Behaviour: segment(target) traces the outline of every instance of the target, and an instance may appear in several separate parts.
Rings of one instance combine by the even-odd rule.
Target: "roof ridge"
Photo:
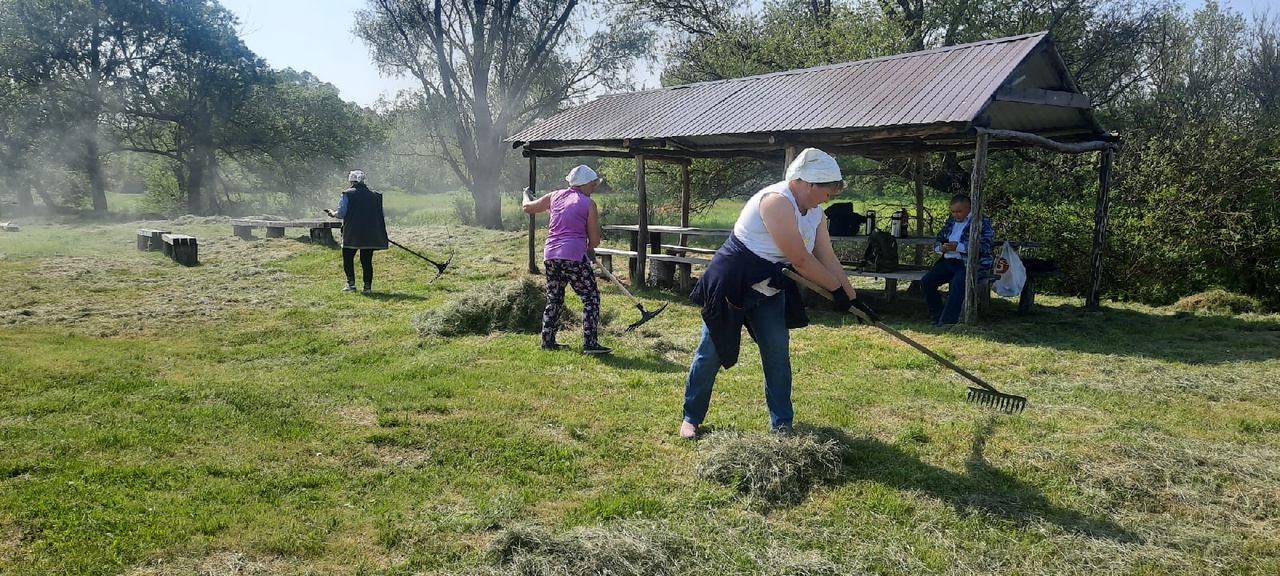
[[[962,44],[932,48],[914,52],[889,55],[866,59],[791,70],[771,72],[755,75],[717,80],[712,80],[659,88],[634,92],[627,92],[600,96],[605,98],[651,92],[668,91],[726,83],[753,81],[772,77],[796,75],[887,61],[973,48],[986,45],[1014,42],[1036,37],[1048,37],[1048,30],[1019,35],[978,41]]]

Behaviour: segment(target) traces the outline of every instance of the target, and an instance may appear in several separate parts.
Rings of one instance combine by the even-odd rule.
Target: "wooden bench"
[[[713,254],[717,252],[717,249],[685,246],[665,244],[659,246],[669,252],[677,255],[681,255],[686,253],[703,254]]]
[[[0,224],[4,232],[19,232],[20,230],[19,226],[11,221]]]
[[[596,248],[594,251],[602,267],[611,272],[613,271],[612,257],[617,256],[626,257],[630,259],[635,259],[638,255],[637,251],[625,250],[620,250],[605,248]],[[629,269],[634,269],[634,267],[629,267]]]
[[[137,249],[141,251],[159,251],[164,249],[162,235],[171,233],[167,230],[147,229],[137,229]]]
[[[706,266],[712,262],[711,257],[704,258],[685,256],[674,254],[647,254],[648,259],[655,264],[651,268],[652,275],[655,283],[666,285],[678,285],[683,290],[689,290],[692,286],[692,265]]]
[[[188,235],[165,233],[161,235],[163,250],[165,255],[170,257],[176,262],[185,266],[193,266],[198,264],[198,247],[196,238]]]
[[[252,219],[233,219],[229,221],[233,228],[233,234],[241,239],[253,240],[253,229],[258,228],[266,228],[266,238],[284,238],[286,228],[309,228],[309,238],[314,242],[329,245],[337,244],[331,230],[342,228],[342,220],[274,220]]]

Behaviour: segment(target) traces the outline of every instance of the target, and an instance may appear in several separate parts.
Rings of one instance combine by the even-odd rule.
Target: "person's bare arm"
[[[819,225],[814,247],[814,255],[827,271],[838,279],[851,299],[856,298],[856,291],[852,286],[834,250],[827,228],[824,215]]]
[[[801,275],[828,290],[834,290],[847,284],[847,279],[843,282],[812,254],[805,248],[805,244],[800,234],[792,202],[780,194],[768,194],[761,201],[761,213],[765,226],[773,240],[786,258]],[[830,250],[830,240],[828,235],[827,244]],[[843,278],[843,273],[838,275]]]
[[[555,192],[551,192],[533,200],[526,199],[522,201],[522,211],[527,214],[535,214],[545,212],[551,208],[551,197]]]
[[[588,250],[593,250],[600,245],[600,234],[598,208],[594,201],[590,201],[587,222],[587,234],[588,242],[587,246]]]

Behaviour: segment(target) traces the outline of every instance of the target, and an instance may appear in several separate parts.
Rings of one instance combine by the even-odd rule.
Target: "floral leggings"
[[[579,261],[574,261],[555,259],[544,261],[546,276],[547,304],[544,312],[541,336],[543,345],[549,345],[555,341],[559,325],[559,315],[563,305],[566,286],[571,286],[583,302],[583,320],[584,346],[590,347],[598,345],[598,336],[597,331],[600,314],[600,295],[590,262],[585,257]]]

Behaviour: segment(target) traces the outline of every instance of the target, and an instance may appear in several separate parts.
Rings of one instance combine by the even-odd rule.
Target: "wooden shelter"
[[[1107,226],[1110,174],[1120,137],[1103,129],[1094,116],[1089,98],[1074,84],[1049,35],[1043,32],[847,63],[605,96],[564,111],[507,139],[529,159],[529,187],[535,187],[537,157],[585,156],[635,158],[641,238],[645,237],[649,218],[643,167],[647,161],[673,162],[683,166],[681,225],[688,226],[689,162],[696,158],[752,157],[787,164],[801,148],[813,146],[833,154],[858,155],[877,159],[914,157],[917,234],[923,235],[923,165],[927,154],[975,150],[970,192],[975,217],[982,218],[982,191],[988,150],[1040,147],[1064,153],[1098,152],[1100,183],[1097,196],[1089,305],[1099,304],[1102,255]],[[972,323],[976,312],[976,251],[970,251],[964,319]],[[529,220],[529,265],[535,272],[533,219]],[[971,227],[971,244],[977,244],[980,227]],[[644,261],[641,257],[638,278],[644,278]]]

